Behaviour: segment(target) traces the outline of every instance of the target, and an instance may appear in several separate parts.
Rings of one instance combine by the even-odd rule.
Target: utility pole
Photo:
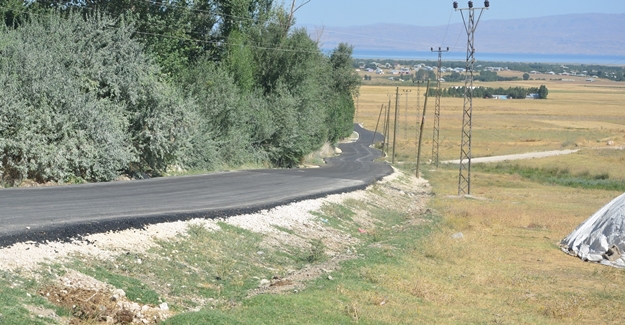
[[[397,124],[398,111],[399,103],[399,87],[397,87],[396,90],[396,103],[395,107],[394,124],[393,144],[392,157],[392,164],[396,163],[395,162],[395,154],[396,144]]]
[[[419,125],[420,127],[419,120],[419,115],[420,101],[421,85],[420,81],[417,81],[417,107],[416,126],[415,145],[415,155],[418,149],[418,140],[420,131],[419,130]]]
[[[382,152],[385,156],[386,154],[386,150],[384,147],[386,146],[386,142],[388,139],[386,136],[386,109],[384,106],[384,104],[382,104],[382,108],[384,111],[382,119],[382,138],[383,136],[384,140],[382,140]]]
[[[388,155],[389,148],[390,126],[390,119],[391,99],[392,97],[389,93],[388,95],[389,100],[388,104],[386,114],[387,112],[386,119],[386,130],[388,137],[385,138],[386,146],[386,154]]]
[[[404,113],[405,111],[404,130],[404,136],[407,140],[409,139],[408,130],[408,95],[411,91],[412,90],[403,89],[402,91],[404,92],[406,99],[406,103]]]
[[[474,58],[475,50],[474,44],[475,38],[475,32],[484,9],[489,9],[489,1],[485,0],[483,8],[473,8],[473,1],[468,1],[468,8],[463,8],[459,9],[457,0],[453,2],[453,7],[456,11],[460,10],[467,35],[467,43],[465,81],[463,115],[460,162],[458,188],[458,195],[466,194],[470,195],[471,191],[471,151],[473,95],[473,79],[475,56]],[[479,16],[475,19],[475,10],[479,10]],[[463,14],[466,10],[467,17]]]
[[[427,105],[428,94],[430,82],[429,79],[427,85],[426,90],[425,99],[422,117],[421,118],[421,122],[419,138],[418,145],[417,159],[416,168],[416,177],[419,178],[420,155],[421,151],[421,145],[423,130],[424,124]]]
[[[432,52],[438,52],[438,59],[437,82],[437,93],[435,103],[434,121],[433,138],[432,157],[432,161],[437,168],[439,164],[439,144],[440,122],[440,102],[441,96],[442,60],[442,53],[450,51],[448,46],[446,49],[442,49],[439,46],[437,51],[432,48],[431,49]]]
[[[377,134],[377,132],[380,120],[384,106],[382,103],[380,110],[374,133],[373,139],[372,140],[372,144],[370,145],[373,145],[375,141],[375,134]],[[382,143],[384,144],[384,139]]]

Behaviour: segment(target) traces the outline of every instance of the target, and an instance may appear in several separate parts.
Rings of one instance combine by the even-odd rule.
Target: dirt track
[[[519,160],[526,159],[541,158],[559,155],[571,154],[579,151],[579,148],[574,150],[558,150],[539,152],[533,152],[529,153],[508,155],[487,157],[476,158],[472,158],[471,161],[473,163],[483,163],[498,162],[510,160]],[[448,164],[458,164],[461,162],[458,160],[450,160],[448,161],[444,161],[441,163]]]
[[[538,158],[542,158],[560,155],[564,155],[578,152],[578,151],[582,149],[569,149],[565,150],[557,150],[538,152],[534,152],[519,154],[508,155],[487,157],[473,158],[471,160],[472,163],[486,163],[506,161],[513,160],[518,160]],[[590,149],[604,149],[621,150],[625,149],[625,146],[613,146],[611,147],[595,147]],[[442,161],[441,163],[446,164],[459,164],[459,160],[450,160],[446,161]]]

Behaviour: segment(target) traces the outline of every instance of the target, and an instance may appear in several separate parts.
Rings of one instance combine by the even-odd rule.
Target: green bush
[[[12,0],[12,7],[2,11],[6,26],[0,33],[0,128],[0,184],[18,183],[26,177],[42,182],[108,181],[121,173],[159,175],[172,165],[199,170],[210,170],[260,163],[284,167],[297,166],[307,154],[321,147],[325,141],[335,142],[351,133],[354,110],[353,95],[357,94],[360,80],[352,68],[352,47],[342,43],[328,56],[323,54],[304,29],[291,29],[292,20],[281,6],[271,9],[273,1],[248,1],[246,5],[232,7],[230,2],[216,3],[216,7],[239,16],[215,29],[216,15],[199,17],[195,11],[180,6],[155,9],[151,4],[103,3],[95,8],[92,3],[60,5],[55,1],[37,0],[24,6],[17,20],[15,13],[19,3]]]
[[[143,52],[142,46],[131,39],[132,28],[102,15],[85,18],[70,14],[66,17],[54,13],[37,17],[15,29],[5,29],[0,32],[0,115],[0,171],[4,183],[16,183],[27,177],[39,181],[66,181],[76,177],[91,181],[109,181],[125,170],[137,170],[158,173],[177,160],[177,154],[188,140],[189,106],[175,90],[159,80],[159,70]]]

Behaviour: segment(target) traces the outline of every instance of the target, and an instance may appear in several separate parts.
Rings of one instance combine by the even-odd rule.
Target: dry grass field
[[[473,157],[481,157],[547,150],[604,146],[609,139],[617,143],[623,143],[625,138],[625,114],[622,107],[625,102],[625,84],[609,82],[588,82],[582,81],[572,82],[531,80],[524,81],[493,83],[475,83],[476,86],[495,87],[537,87],[544,83],[549,89],[548,100],[498,100],[475,98],[473,102],[473,136],[472,147]],[[400,88],[398,136],[401,140],[398,147],[415,142],[418,118],[423,108],[425,86],[419,88],[408,82],[393,82]],[[440,160],[459,159],[460,130],[462,121],[463,98],[441,98],[440,137]],[[365,84],[361,89],[358,104],[357,121],[363,123],[366,128],[375,128],[381,104],[388,105],[389,99],[387,95],[395,95],[396,86],[369,86]],[[428,98],[423,150],[431,153],[434,104],[434,98]],[[443,83],[441,87],[447,87],[463,85],[459,83]],[[408,90],[408,111],[406,115],[406,97],[404,90]],[[417,113],[417,95],[420,91],[421,97],[419,101],[420,106]],[[395,99],[391,98],[391,104],[394,112]],[[405,137],[406,132],[410,138]]]
[[[622,322],[622,316],[615,308],[625,297],[625,272],[615,268],[583,262],[560,251],[559,242],[589,216],[623,192],[556,185],[525,178],[518,174],[486,172],[475,167],[472,176],[472,198],[457,198],[458,169],[452,166],[435,167],[423,164],[424,176],[432,183],[434,194],[429,204],[432,211],[442,217],[440,227],[409,256],[411,283],[393,281],[393,266],[384,271],[389,273],[386,287],[407,287],[424,302],[417,307],[424,323],[461,324],[606,324]],[[532,170],[557,168],[569,171],[571,175],[587,175],[608,174],[610,180],[625,182],[625,149],[607,149],[625,145],[625,84],[601,81],[591,83],[580,80],[573,82],[531,80],[499,83],[481,83],[491,87],[529,86],[536,87],[545,84],[549,90],[548,100],[497,100],[475,99],[473,115],[473,157],[479,157],[578,147],[579,152],[571,155],[503,163],[502,167],[515,165]],[[360,91],[357,120],[370,129],[375,128],[381,104],[389,102],[387,94],[395,92],[395,85],[400,85],[400,95],[406,89],[411,90],[408,96],[410,112],[404,113],[405,97],[400,98],[400,123],[398,128],[397,165],[401,168],[414,168],[414,140],[417,125],[416,100],[417,87],[396,81],[393,85],[363,86]],[[441,160],[459,159],[462,110],[462,99],[441,98]],[[421,162],[431,159],[432,120],[435,98],[429,98]]]

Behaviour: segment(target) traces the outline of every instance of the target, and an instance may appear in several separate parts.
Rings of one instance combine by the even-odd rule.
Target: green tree
[[[227,48],[228,48],[228,52],[224,60],[224,62],[239,88],[246,93],[252,91],[256,86],[254,77],[257,69],[252,50],[248,43],[247,36],[241,32],[237,31],[232,31],[229,36]]]
[[[422,69],[420,69],[416,71],[415,76],[415,81],[421,81],[432,80],[436,80],[436,75],[433,71]]]
[[[524,73],[522,77],[524,81],[525,80],[529,80],[530,76],[528,73]]]
[[[451,82],[458,81],[463,81],[465,77],[465,76],[455,71],[454,71],[449,75],[445,76],[446,81],[453,81]]]
[[[46,116],[73,99],[87,96],[82,106],[103,117],[102,126],[108,125],[113,129],[101,132],[113,136],[106,144],[123,153],[109,155],[123,160],[99,164],[108,168],[103,176],[91,177],[93,173],[66,166],[48,167],[55,162],[51,156],[23,156],[17,142],[11,142],[1,166],[9,166],[20,173],[36,170],[44,180],[74,175],[95,180],[107,180],[123,170],[161,174],[169,165],[178,164],[186,168],[215,169],[252,162],[288,167],[298,165],[303,157],[327,141],[335,141],[351,133],[354,110],[353,96],[357,93],[361,79],[354,73],[351,46],[342,43],[329,56],[322,53],[304,29],[293,29],[293,8],[289,13],[281,6],[273,6],[274,0],[222,0],[200,1],[178,0],[163,2],[127,0],[35,0],[27,2],[7,0],[36,17],[54,14],[56,27],[46,30],[50,35],[35,33],[37,49],[30,48],[30,52],[42,52],[40,60],[49,52],[55,53],[36,75],[5,69],[15,75],[29,76],[28,81],[6,82],[6,96],[1,99],[24,97],[25,90],[43,86],[27,84],[34,81],[46,84],[46,78],[79,93],[44,93],[55,101],[34,105],[34,112],[7,105],[2,107],[7,117],[17,111],[36,119],[65,121],[70,118],[72,109],[61,109],[63,113],[53,119]],[[89,132],[58,133],[50,132],[48,153],[59,152],[56,140],[73,139]],[[27,132],[22,135],[2,134],[2,145],[12,139],[32,139],[36,142],[21,141],[31,149],[45,142]],[[17,33],[27,25],[20,20],[17,25],[11,12],[4,14],[5,26]],[[18,119],[0,116],[0,132],[14,128]],[[78,131],[87,128],[70,122],[56,123]],[[6,44],[16,41],[15,36],[0,39],[3,55]],[[17,69],[22,66],[12,56],[5,66]],[[71,27],[81,19],[92,22],[79,28]],[[67,76],[67,82],[55,75],[47,77],[51,70]],[[107,146],[96,141],[92,147],[104,150]],[[76,149],[77,156],[91,157]],[[21,56],[30,60],[23,50]],[[26,162],[42,165],[30,166]],[[68,31],[59,32],[57,27]]]
[[[546,86],[545,85],[541,85],[538,90],[538,94],[540,99],[547,99],[548,94],[548,90]]]
[[[482,70],[484,71],[480,71],[480,74],[478,78],[476,78],[480,80],[481,81],[487,82],[492,81],[496,81],[498,80],[498,76],[496,72],[492,71]]]
[[[328,137],[329,142],[335,142],[341,138],[350,135],[353,128],[353,120],[355,108],[353,97],[357,95],[361,80],[353,68],[353,61],[352,57],[353,47],[345,43],[340,43],[336,49],[334,49],[330,56],[330,65],[332,69],[332,77],[333,81],[332,92],[335,98],[329,107],[329,111],[326,124],[330,125]]]

